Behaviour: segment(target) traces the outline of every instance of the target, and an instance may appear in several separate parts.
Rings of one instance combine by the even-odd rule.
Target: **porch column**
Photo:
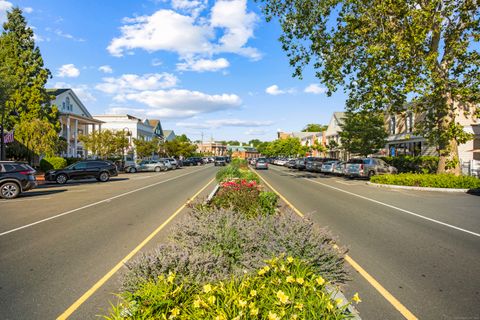
[[[63,130],[64,132],[62,119],[63,118],[59,117],[59,121],[61,129],[59,134],[61,138],[63,135]]]
[[[88,124],[84,124],[84,135],[88,136],[89,132],[89,126]],[[88,157],[88,153],[87,148],[86,150],[84,145],[83,147],[84,153],[84,157],[86,158]]]
[[[67,131],[67,157],[70,157],[71,155],[71,151],[70,138],[71,134],[70,127],[70,116],[67,115],[66,129]]]
[[[78,145],[78,119],[75,119],[74,126],[74,156],[77,157],[78,157],[78,153],[77,149]]]

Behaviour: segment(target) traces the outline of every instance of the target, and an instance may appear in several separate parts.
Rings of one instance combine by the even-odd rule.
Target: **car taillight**
[[[23,175],[28,175],[33,174],[36,172],[34,171],[31,170],[27,171],[20,171],[19,173]]]

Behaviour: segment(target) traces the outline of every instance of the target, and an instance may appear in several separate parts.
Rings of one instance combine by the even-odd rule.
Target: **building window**
[[[396,116],[394,115],[392,115],[390,119],[390,134],[394,135],[395,133],[396,135]]]
[[[413,114],[412,112],[408,112],[406,116],[406,132],[411,133],[413,132]]]
[[[69,97],[66,97],[66,101],[65,102],[67,110],[71,111],[71,106]]]

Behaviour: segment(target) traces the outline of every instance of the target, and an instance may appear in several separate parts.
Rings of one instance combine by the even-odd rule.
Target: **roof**
[[[334,116],[337,121],[338,124],[340,125],[344,123],[344,119],[346,115],[346,113],[344,112],[334,112],[333,116]]]
[[[228,152],[229,151],[235,152],[233,151],[242,152],[257,152],[257,149],[253,147],[245,146],[234,146],[228,145],[227,148]]]
[[[151,126],[156,127],[160,121],[160,120],[147,119]]]
[[[315,134],[316,133],[320,133],[318,132],[292,132],[291,135],[292,137],[301,139]]]
[[[69,90],[72,90],[69,88],[53,88],[49,89],[46,89],[46,91],[50,94],[57,96]]]
[[[165,136],[167,137],[174,132],[172,131],[174,130],[163,130]]]

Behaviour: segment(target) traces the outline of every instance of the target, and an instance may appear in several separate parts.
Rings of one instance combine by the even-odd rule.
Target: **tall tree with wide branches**
[[[464,132],[458,121],[462,112],[470,115],[479,113],[480,91],[480,4],[477,0],[282,0],[258,0],[264,3],[263,10],[268,20],[278,18],[283,31],[280,40],[294,70],[294,76],[301,77],[307,65],[313,64],[316,75],[327,87],[329,96],[340,87],[348,92],[347,109],[396,113],[411,111],[425,115],[424,121],[417,123],[416,130],[437,146],[440,157],[438,171],[459,173],[458,144],[466,142],[471,137]]]
[[[50,104],[52,98],[47,92],[45,86],[51,75],[49,70],[45,66],[39,48],[35,45],[33,29],[29,28],[20,8],[13,8],[7,15],[7,20],[3,25],[3,31],[0,37],[0,78],[4,80],[2,85],[0,105],[6,129],[11,129],[15,127],[17,133],[23,137],[30,137],[29,126],[20,124],[24,122],[32,122],[38,120],[50,122],[51,126],[46,125],[42,127],[59,132],[58,110]],[[46,137],[58,139],[57,135],[47,131]],[[40,148],[35,152],[48,153],[50,147],[44,150]],[[51,141],[44,146],[49,146],[57,141]]]

